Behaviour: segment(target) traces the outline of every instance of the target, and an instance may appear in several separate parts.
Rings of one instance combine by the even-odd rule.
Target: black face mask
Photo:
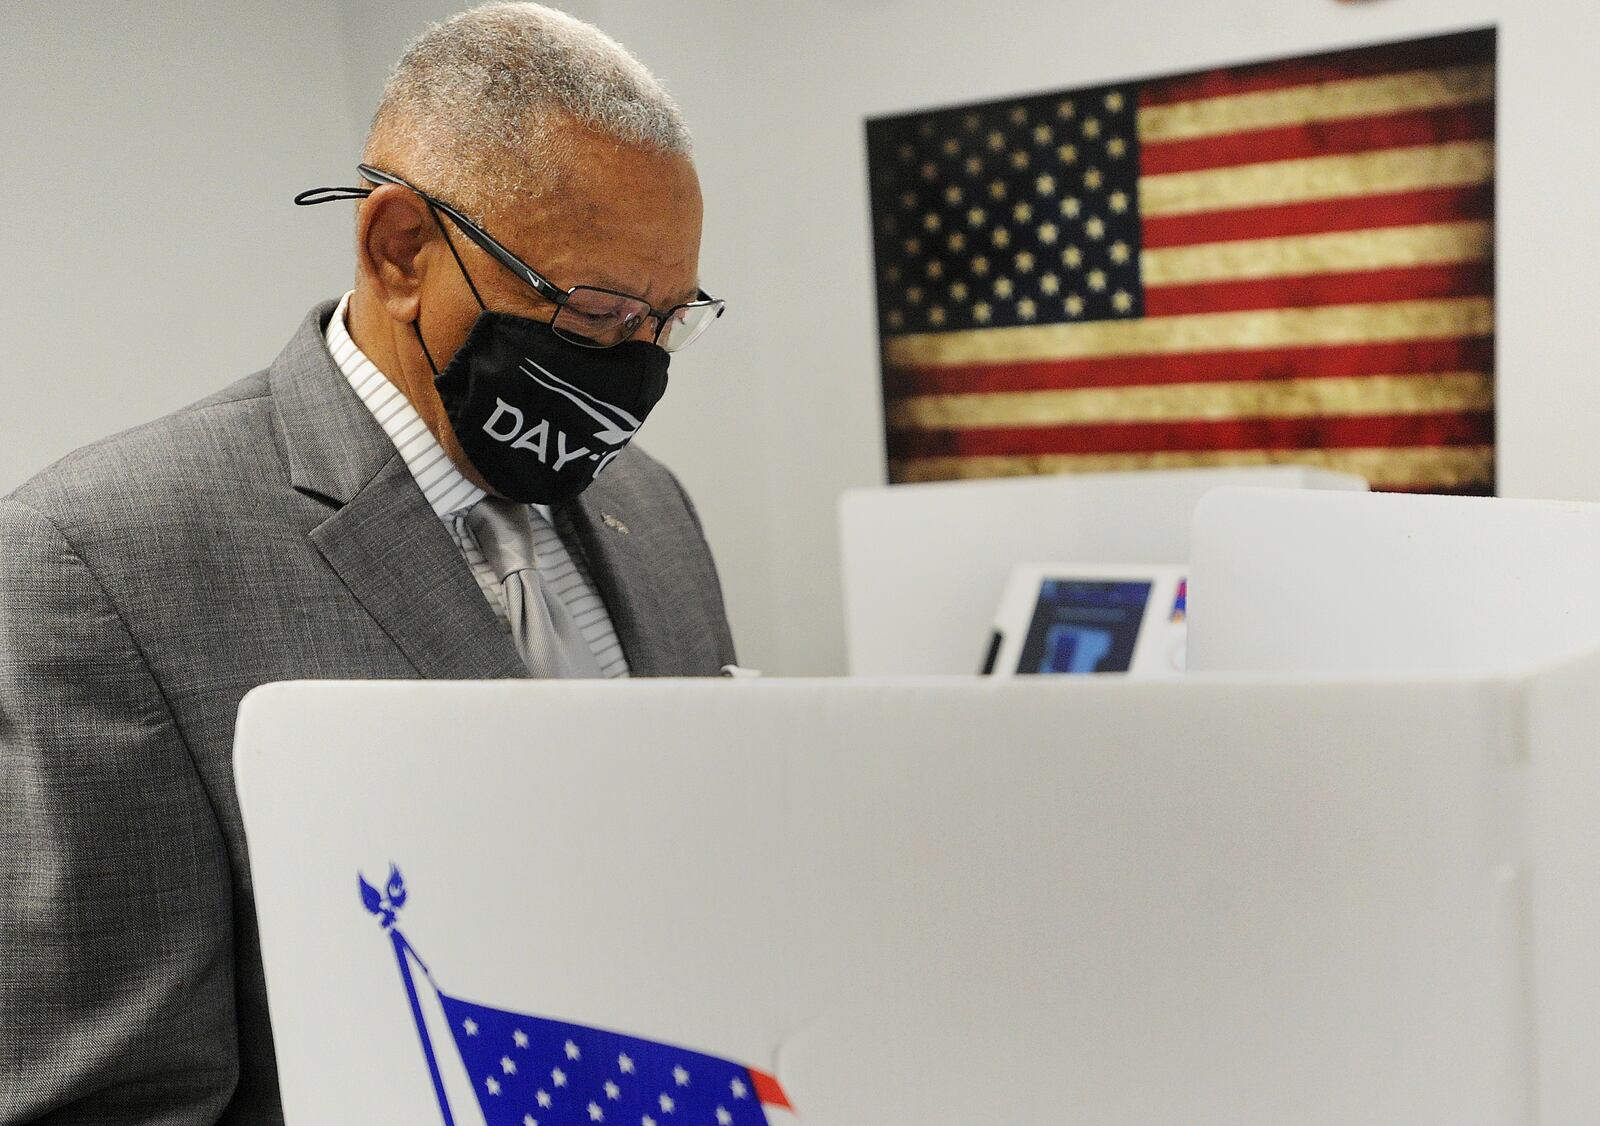
[[[544,322],[487,310],[479,315],[468,337],[442,372],[434,367],[436,387],[464,454],[486,483],[501,496],[523,503],[560,504],[578,496],[624,449],[666,389],[669,355],[662,347],[640,341],[627,341],[606,349],[585,348],[562,339]]]

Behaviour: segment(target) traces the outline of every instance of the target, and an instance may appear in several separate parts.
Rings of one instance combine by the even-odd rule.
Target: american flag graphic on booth
[[[393,865],[385,882],[376,886],[357,874],[361,905],[379,921],[392,949],[444,1126],[463,1126],[475,1120],[486,1126],[593,1126],[607,1123],[631,1126],[772,1126],[773,1120],[796,1122],[792,1106],[775,1076],[740,1063],[658,1040],[462,1000],[442,990],[397,923],[410,895],[398,867]],[[427,1012],[438,1005],[462,1069],[456,1071],[445,1044],[436,1044]],[[470,1087],[474,1102],[469,1108],[458,1087],[454,1106],[449,1089],[459,1077]]]
[[[1379,489],[1492,493],[1494,484],[1493,282],[1494,34],[1491,30],[873,120],[867,124],[890,478],[897,481],[1190,466],[1296,464],[1361,473]]]

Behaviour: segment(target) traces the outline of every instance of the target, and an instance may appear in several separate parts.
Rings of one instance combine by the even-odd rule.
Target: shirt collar
[[[446,523],[475,506],[485,495],[485,491],[466,478],[452,462],[407,397],[371,362],[349,335],[344,318],[353,293],[345,293],[329,321],[324,336],[335,363],[394,444],[436,515]]]

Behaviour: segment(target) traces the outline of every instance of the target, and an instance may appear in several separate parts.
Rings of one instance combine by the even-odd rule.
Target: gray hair
[[[593,26],[564,13],[536,3],[500,2],[474,7],[428,28],[410,43],[387,80],[365,147],[365,160],[406,177],[480,218],[496,198],[536,198],[559,188],[569,173],[573,123],[630,146],[690,157],[691,138],[681,112],[659,81],[622,45]]]

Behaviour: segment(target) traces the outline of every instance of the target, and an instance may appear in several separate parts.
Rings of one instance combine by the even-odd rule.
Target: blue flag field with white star
[[[765,1126],[767,1120],[753,1091],[748,1068],[707,1055],[617,1033],[490,1008],[440,994],[458,1050],[476,1084],[479,1102],[489,1126],[525,1126],[564,1123],[626,1123],[630,1126],[662,1126],[669,1122],[689,1122],[731,1126]]]

